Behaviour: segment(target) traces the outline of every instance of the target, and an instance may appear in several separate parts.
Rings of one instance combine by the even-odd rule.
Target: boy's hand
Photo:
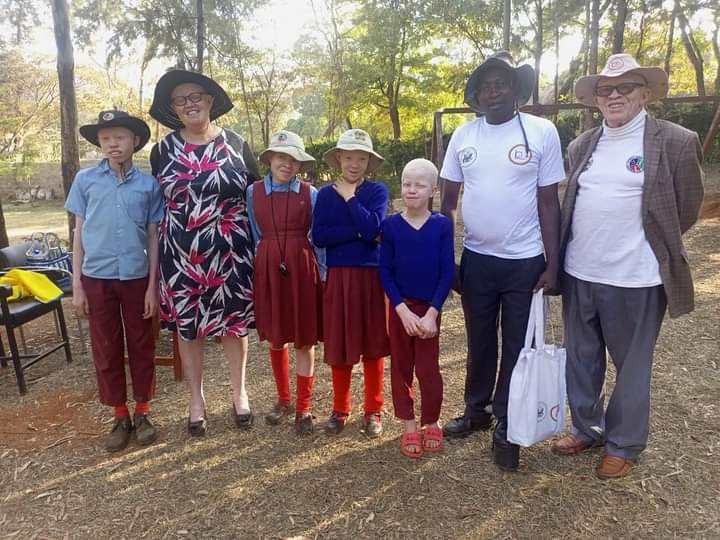
[[[145,294],[144,302],[144,306],[143,319],[147,319],[152,318],[155,314],[158,308],[158,300],[157,289],[154,287],[148,287]]]
[[[456,263],[455,268],[454,278],[452,288],[457,294],[462,294],[462,283],[460,275],[460,265]]]
[[[420,324],[420,318],[411,311],[405,303],[400,303],[395,309],[401,321],[406,332],[410,336],[417,336],[421,335],[422,331]]]
[[[354,196],[357,188],[357,183],[350,183],[340,179],[334,183],[334,188],[343,199],[347,201]]]
[[[418,335],[423,339],[427,339],[435,337],[438,334],[437,319],[438,312],[434,307],[430,307],[422,318],[420,318],[419,323],[422,332]]]
[[[86,319],[88,318],[90,312],[89,309],[89,304],[85,293],[81,285],[78,286],[74,284],[73,289],[72,304],[75,310],[78,317]]]

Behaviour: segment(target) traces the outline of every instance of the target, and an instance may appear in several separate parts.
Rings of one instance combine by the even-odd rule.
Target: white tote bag
[[[533,295],[524,345],[512,374],[509,391],[508,414],[508,441],[526,447],[530,446],[551,437],[564,430],[566,387],[565,371],[566,353],[565,349],[545,344],[544,331],[545,320],[542,289]],[[536,348],[531,348],[534,336]]]

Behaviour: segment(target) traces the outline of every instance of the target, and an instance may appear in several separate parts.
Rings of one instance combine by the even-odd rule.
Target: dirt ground
[[[186,433],[187,398],[184,383],[174,382],[171,368],[159,368],[153,418],[161,434],[158,442],[147,449],[132,445],[120,455],[109,455],[103,450],[102,435],[109,427],[108,410],[97,404],[91,357],[81,353],[74,319],[67,304],[69,330],[74,333],[74,362],[67,365],[59,352],[28,370],[29,394],[19,396],[11,367],[0,371],[0,538],[28,539],[185,538],[568,538],[720,538],[720,345],[720,219],[703,220],[685,238],[696,278],[697,308],[690,316],[665,321],[657,349],[652,391],[653,405],[649,446],[629,479],[602,483],[592,474],[600,451],[562,459],[550,453],[550,441],[522,451],[520,472],[503,474],[491,462],[489,432],[446,443],[445,453],[413,462],[399,454],[400,425],[393,418],[386,368],[385,434],[373,441],[361,435],[356,413],[341,436],[296,437],[290,424],[270,428],[261,419],[274,403],[274,388],[265,346],[251,338],[248,377],[251,404],[259,421],[250,432],[238,432],[231,421],[227,370],[217,345],[208,342],[205,379],[210,429],[205,439],[191,439]],[[466,349],[462,313],[456,296],[449,300],[443,317],[441,363],[446,388],[442,416],[446,421],[461,411]],[[318,422],[324,422],[331,408],[330,370],[318,362],[315,407]],[[29,348],[48,342],[55,333],[50,321],[37,321],[25,328]],[[357,369],[353,379],[355,413],[361,407],[361,373]],[[559,299],[552,302],[555,333],[560,341]]]

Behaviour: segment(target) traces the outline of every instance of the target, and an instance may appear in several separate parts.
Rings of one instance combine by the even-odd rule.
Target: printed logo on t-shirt
[[[627,170],[633,173],[640,173],[644,171],[644,160],[642,156],[633,156],[628,159],[626,166]]]
[[[524,165],[528,163],[532,157],[532,151],[527,151],[524,144],[519,144],[512,147],[509,152],[508,157],[511,162],[518,165]]]
[[[460,163],[461,167],[468,167],[473,164],[477,157],[477,150],[473,147],[465,147],[460,152]]]

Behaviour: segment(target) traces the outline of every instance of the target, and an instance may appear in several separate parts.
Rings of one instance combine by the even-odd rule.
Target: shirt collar
[[[268,196],[272,191],[286,191],[290,190],[295,193],[299,193],[300,189],[300,182],[296,175],[288,184],[284,184],[274,183],[272,180],[271,174],[265,175],[264,182],[265,192]]]
[[[107,173],[111,175],[117,180],[117,175],[115,171],[111,169],[108,158],[104,158],[98,165],[99,168],[103,173]],[[137,172],[137,168],[133,165],[126,173],[125,177],[124,182],[131,180]]]

